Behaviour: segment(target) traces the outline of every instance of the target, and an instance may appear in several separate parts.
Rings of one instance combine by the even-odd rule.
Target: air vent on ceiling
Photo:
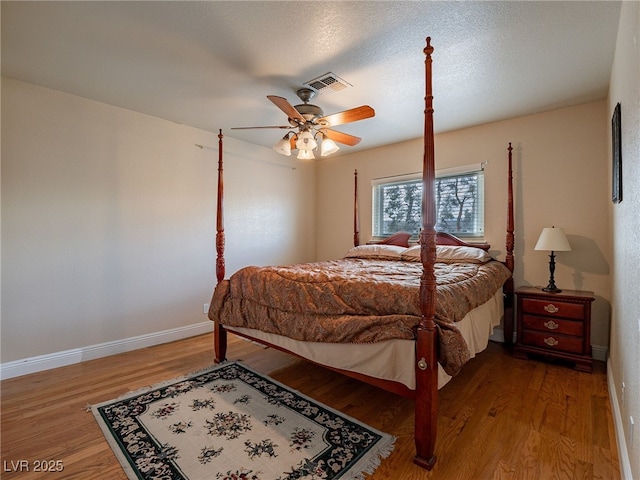
[[[326,95],[327,94],[343,90],[353,85],[350,84],[333,73],[329,72],[319,77],[304,83],[304,85],[308,86],[316,91],[320,94]]]

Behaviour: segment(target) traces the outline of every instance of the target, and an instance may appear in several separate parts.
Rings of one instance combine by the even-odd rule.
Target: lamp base
[[[562,292],[562,290],[554,286],[549,286],[542,288],[542,292],[543,291],[551,293],[558,293]]]
[[[554,278],[555,266],[555,254],[552,250],[549,256],[550,259],[549,264],[550,276],[549,281],[547,287],[541,289],[546,292],[553,293],[558,293],[562,291],[561,289],[557,288],[555,282]]]

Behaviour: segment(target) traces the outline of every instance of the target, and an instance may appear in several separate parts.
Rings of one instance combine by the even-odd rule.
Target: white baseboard
[[[492,334],[489,338],[489,340],[501,343],[504,343],[504,332],[502,328],[500,327],[495,327]]]
[[[633,480],[630,461],[626,444],[625,436],[622,417],[617,397],[617,394],[614,383],[615,379],[611,370],[611,365],[609,361],[607,361],[607,381],[609,394],[613,417],[619,459],[620,461],[621,476],[622,480]]]
[[[90,346],[43,355],[0,364],[0,379],[2,380],[95,359],[174,341],[206,333],[212,332],[214,323],[210,321],[205,321],[200,323],[172,329]]]
[[[95,359],[182,339],[206,333],[212,332],[214,323],[210,321],[205,321],[200,323],[187,326],[143,335],[100,344],[13,361],[0,364],[0,380],[6,379]],[[597,360],[606,361],[608,347],[593,345],[592,350],[593,358]],[[504,333],[502,328],[496,326],[494,333],[490,336],[490,340],[502,343],[504,342]]]
[[[604,346],[594,345],[592,345],[592,357],[596,360],[607,362],[608,347]]]

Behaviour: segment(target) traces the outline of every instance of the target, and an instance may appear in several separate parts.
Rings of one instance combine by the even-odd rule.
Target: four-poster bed
[[[223,206],[223,165],[222,130],[219,135],[216,285],[208,317],[215,322],[215,344],[216,362],[225,361],[226,355],[227,331],[294,354],[355,378],[415,399],[415,464],[430,470],[435,462],[438,388],[454,375],[471,356],[485,348],[491,331],[504,314],[505,342],[511,339],[513,323],[513,215],[511,177],[511,148],[509,144],[509,203],[505,262],[498,262],[487,256],[488,245],[473,246],[449,235],[435,232],[434,184],[435,172],[431,69],[432,48],[428,37],[425,52],[426,84],[423,171],[422,227],[418,246],[409,248],[393,245],[360,245],[357,199],[357,171],[354,177],[354,248],[341,260],[300,265],[269,267],[245,267],[225,281]]]

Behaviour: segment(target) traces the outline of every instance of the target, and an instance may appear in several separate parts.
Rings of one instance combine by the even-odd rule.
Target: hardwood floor
[[[577,372],[564,366],[511,358],[500,345],[494,344],[466,365],[462,372],[440,391],[437,452],[438,462],[430,473],[413,465],[413,402],[329,371],[272,349],[266,349],[230,335],[228,359],[238,359],[279,381],[376,428],[397,436],[395,449],[369,479],[418,479],[620,479],[620,473],[604,363],[596,362],[593,374]],[[1,382],[1,439],[2,479],[127,479],[87,406],[115,398],[125,393],[204,368],[213,364],[213,337],[209,334],[172,343],[7,380]],[[33,472],[35,461],[60,461],[63,472]]]

